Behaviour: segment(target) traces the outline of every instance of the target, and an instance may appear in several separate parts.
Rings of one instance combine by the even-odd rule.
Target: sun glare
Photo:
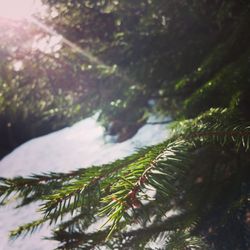
[[[15,20],[29,19],[32,15],[43,10],[43,6],[40,0],[0,0],[0,18]]]

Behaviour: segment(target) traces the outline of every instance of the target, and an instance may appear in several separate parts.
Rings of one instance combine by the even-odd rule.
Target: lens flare
[[[29,19],[34,13],[41,12],[43,8],[43,7],[42,3],[38,0],[0,0],[0,18],[1,18],[13,20],[19,21],[17,20]]]

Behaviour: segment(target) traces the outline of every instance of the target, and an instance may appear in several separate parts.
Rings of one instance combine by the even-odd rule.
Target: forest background
[[[25,23],[8,20],[1,22],[0,55],[0,150],[2,156],[29,139],[57,130],[83,118],[98,114],[98,121],[104,126],[106,133],[119,143],[134,135],[148,120],[151,114],[164,117],[171,116],[173,120],[171,137],[161,144],[141,149],[131,156],[103,166],[95,166],[88,169],[80,169],[70,173],[51,173],[22,178],[2,179],[1,191],[3,205],[15,194],[19,195],[20,207],[41,199],[43,203],[41,220],[26,224],[12,232],[12,238],[32,231],[47,221],[57,222],[53,237],[60,242],[59,249],[86,249],[102,246],[109,248],[145,249],[148,241],[162,236],[165,249],[249,249],[249,197],[249,146],[250,142],[249,121],[250,88],[249,65],[249,1],[217,0],[207,1],[137,0],[133,1],[103,0],[84,1],[62,0],[42,1],[48,6],[46,15],[37,15]],[[109,218],[106,226],[92,233],[85,233],[88,228],[103,216]],[[58,224],[69,213],[71,218]],[[137,224],[138,229],[130,229],[130,224]],[[148,195],[153,188],[154,195]]]

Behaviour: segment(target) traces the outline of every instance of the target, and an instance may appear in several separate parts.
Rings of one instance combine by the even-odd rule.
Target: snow
[[[98,125],[94,117],[92,117],[81,121],[72,126],[39,138],[33,139],[22,145],[0,161],[0,176],[4,177],[25,176],[35,173],[42,173],[50,171],[57,172],[67,172],[79,168],[93,165],[106,163],[133,153],[137,149],[143,146],[159,143],[168,137],[168,131],[165,125],[146,125],[140,129],[134,137],[122,143],[106,143],[103,138],[103,128]],[[15,210],[12,205],[0,208],[0,250],[51,250],[57,246],[57,242],[42,240],[43,237],[49,236],[49,227],[44,227],[36,233],[24,239],[21,238],[11,242],[7,239],[9,231],[24,223],[37,219],[39,215],[36,211],[37,207],[36,204],[32,204],[27,207]],[[150,121],[156,121],[153,116]]]

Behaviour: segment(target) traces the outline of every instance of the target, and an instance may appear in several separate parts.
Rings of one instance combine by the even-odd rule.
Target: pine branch
[[[26,236],[33,233],[41,227],[47,220],[46,218],[41,218],[43,219],[36,220],[32,222],[25,224],[21,226],[20,226],[14,230],[10,231],[10,233],[9,235],[11,239],[17,239],[20,235]]]
[[[118,231],[125,230],[126,226],[134,222],[141,223],[146,226],[154,212],[159,215],[154,221],[162,221],[162,217],[171,207],[174,200],[177,210],[182,206],[176,202],[186,191],[180,185],[180,181],[190,170],[194,166],[196,157],[200,155],[196,150],[215,144],[220,147],[235,145],[235,149],[242,148],[249,149],[250,126],[242,124],[233,126],[224,121],[230,118],[235,119],[234,115],[227,110],[213,109],[198,118],[181,122],[176,127],[175,132],[171,138],[161,144],[141,149],[130,157],[107,164],[79,170],[65,174],[52,173],[41,175],[37,175],[27,178],[1,179],[0,191],[3,200],[14,192],[22,201],[21,206],[38,199],[44,201],[41,210],[44,216],[41,220],[35,221],[22,226],[12,232],[12,237],[17,237],[23,234],[25,235],[34,231],[47,221],[51,224],[61,220],[67,214],[71,213],[71,219],[59,225],[58,234],[76,235],[77,230],[90,239],[93,235],[84,233],[87,228],[97,220],[99,216],[108,216],[105,230],[96,232],[100,240],[98,244],[113,244]],[[198,245],[199,240],[182,231],[172,237],[183,237],[183,244],[188,241]],[[139,230],[133,238],[129,231],[126,237],[131,237],[131,243],[140,241],[146,243],[149,238],[137,237],[143,231]],[[81,240],[67,241],[67,246],[81,244]],[[163,202],[162,212],[156,212],[157,202]],[[149,197],[148,190],[155,190],[155,195]],[[192,207],[187,202],[186,207],[187,211]],[[177,229],[171,226],[171,232]],[[143,212],[146,216],[138,215]],[[107,242],[103,243],[105,238]]]
[[[176,138],[180,137],[188,141],[198,142],[203,144],[214,143],[218,143],[222,145],[229,144],[233,144],[238,151],[241,147],[248,151],[250,146],[250,124],[243,121],[239,121],[238,115],[227,109],[217,109],[211,109],[200,116],[194,119],[182,121],[177,124],[174,129],[174,137]],[[237,123],[234,121],[238,121]]]
[[[124,216],[128,216],[127,210],[131,209],[134,210],[142,205],[139,199],[143,196],[147,198],[146,190],[150,187],[155,189],[163,194],[164,196],[169,197],[175,193],[174,184],[175,179],[174,177],[177,173],[181,174],[183,168],[188,162],[186,155],[186,153],[190,146],[183,141],[176,141],[172,143],[168,141],[168,142],[160,145],[156,147],[142,158],[127,167],[123,174],[111,188],[111,194],[103,198],[103,202],[107,204],[101,209],[100,214],[109,214],[109,219],[107,222],[112,222],[111,230],[108,239],[116,229],[116,227]]]
[[[5,178],[1,178],[0,181],[1,185],[0,186],[0,196],[5,195],[1,203],[8,202],[7,199],[12,193],[18,193],[18,198],[23,200],[18,207],[26,205],[37,200],[41,199],[42,196],[51,194],[53,190],[62,188],[63,183],[69,181],[72,177],[76,177],[84,173],[87,169],[80,169],[78,170],[67,173],[55,173],[53,172],[49,173],[45,173],[42,175],[32,175],[26,178],[20,177],[16,177],[12,179]]]
[[[22,205],[26,204],[35,200],[40,200],[47,201],[42,205],[41,210],[44,214],[44,218],[40,221],[42,225],[46,221],[50,221],[50,224],[57,221],[59,217],[62,217],[68,213],[74,214],[78,208],[82,212],[85,208],[90,209],[92,203],[98,209],[101,192],[104,196],[109,190],[111,185],[110,182],[115,181],[115,178],[120,175],[120,170],[127,167],[127,165],[139,158],[151,149],[152,147],[142,149],[133,155],[125,158],[124,160],[119,160],[113,163],[87,169],[83,169],[65,174],[57,174],[53,173],[42,175],[37,175],[27,178],[18,177],[13,179],[2,179],[2,196],[17,192],[19,192],[17,197],[23,199]],[[16,236],[21,235],[21,232],[32,231],[32,226],[36,227],[37,222],[33,222],[18,228]],[[76,180],[72,179],[72,176],[76,176]],[[42,191],[38,192],[40,187]],[[79,172],[82,175],[78,176]]]
[[[101,214],[108,214],[110,219],[106,222],[112,222],[111,230],[108,239],[114,231],[120,220],[128,215],[127,212],[131,207],[133,210],[142,205],[140,201],[140,195],[143,191],[142,189],[146,190],[149,186],[155,188],[158,192],[162,192],[167,197],[174,193],[176,177],[180,178],[181,172],[190,157],[190,152],[200,145],[201,142],[203,144],[218,143],[224,146],[228,141],[235,144],[238,149],[241,146],[245,147],[247,151],[249,147],[249,137],[250,126],[233,126],[233,134],[228,126],[224,125],[223,121],[215,123],[206,121],[206,124],[203,120],[208,120],[207,115],[211,116],[211,112],[216,113],[220,112],[219,118],[222,112],[226,113],[225,116],[231,115],[225,111],[219,110],[211,110],[210,113],[191,121],[186,121],[186,130],[182,128],[182,134],[177,134],[173,137],[182,139],[182,142],[176,139],[172,144],[166,145],[162,153],[158,152],[154,157],[147,157],[147,160],[142,159],[142,162],[134,162],[130,169],[129,165],[126,170],[130,173],[125,172],[116,183],[112,186],[110,195],[106,196],[102,201],[108,204],[101,209]],[[214,132],[214,128],[219,128],[224,132],[218,131]],[[197,137],[199,140],[199,144],[197,144]],[[176,147],[176,151],[172,149]],[[158,153],[159,157],[155,157]]]
[[[103,168],[103,173],[111,171],[116,171],[137,159],[142,154],[149,149],[145,148],[136,153],[121,160],[118,160],[110,164],[106,164],[99,166],[93,166],[90,168],[82,168],[75,171],[71,171],[68,173],[54,173],[54,172],[37,175],[33,175],[27,178],[21,177],[16,177],[12,179],[6,178],[0,178],[0,196],[2,199],[2,203],[8,203],[7,198],[12,194],[16,194],[19,199],[24,200],[21,204],[25,205],[32,202],[43,198],[43,196],[52,194],[56,190],[60,190],[63,186],[68,184],[76,179],[77,180],[86,174],[87,176],[91,171],[94,179],[96,174]],[[120,166],[116,169],[112,169],[118,165]]]

